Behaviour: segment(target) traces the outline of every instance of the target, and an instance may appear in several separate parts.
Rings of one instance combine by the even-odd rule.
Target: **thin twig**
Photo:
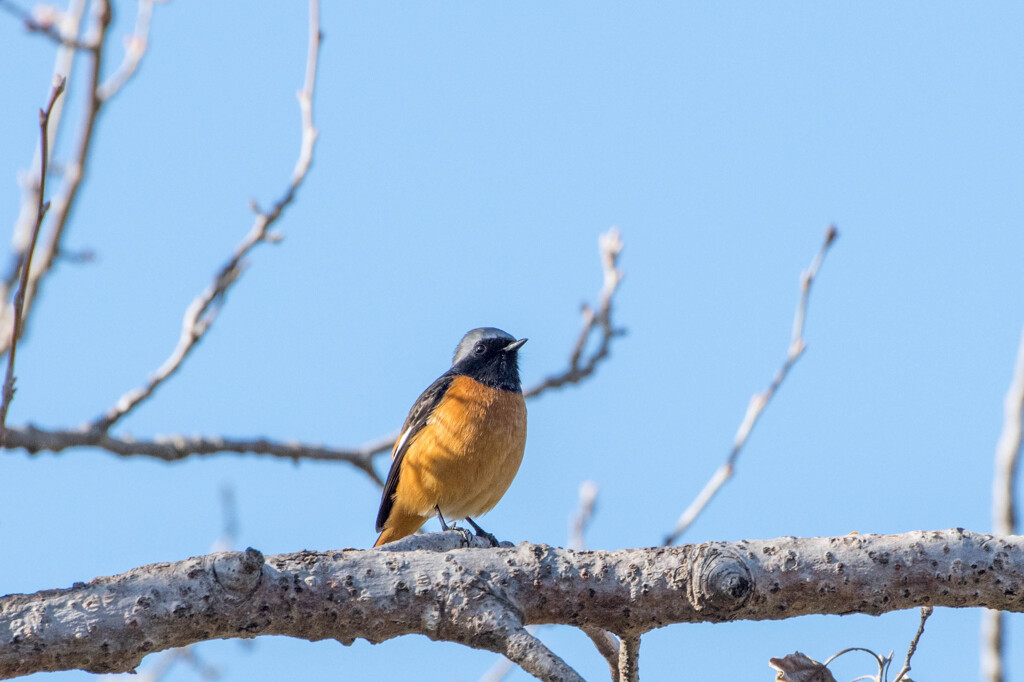
[[[238,535],[240,526],[234,486],[230,484],[223,484],[220,489],[220,498],[222,518],[222,530],[220,535],[214,542],[211,548],[211,553],[227,551],[232,551],[237,543]]]
[[[235,258],[222,268],[211,287],[192,303],[186,313],[182,336],[177,347],[146,386],[125,394],[107,414],[81,428],[45,430],[31,425],[9,429],[7,448],[23,448],[34,454],[41,451],[59,452],[74,447],[97,447],[121,456],[150,456],[171,462],[195,455],[209,455],[223,452],[263,454],[296,460],[307,459],[349,462],[367,474],[379,487],[384,483],[372,467],[373,458],[391,450],[398,434],[389,434],[357,448],[335,449],[299,443],[279,443],[263,439],[229,439],[218,437],[171,435],[149,440],[109,436],[109,428],[129,410],[154,392],[159,384],[172,374],[199,340],[191,337],[199,324],[204,332],[212,321],[209,306],[222,301],[226,285],[241,270],[243,254],[236,252]],[[574,352],[569,372],[547,382],[527,393],[531,398],[550,388],[579,381],[593,374],[597,362],[607,356],[609,339],[624,332],[613,328],[610,321],[611,299],[621,280],[621,273],[615,269],[615,260],[622,248],[617,230],[602,237],[602,262],[605,267],[605,287],[602,295],[600,320],[592,323],[584,332]],[[303,150],[293,174],[293,183],[288,192],[268,213],[258,213],[257,223],[238,251],[251,249],[262,232],[265,242],[275,238],[265,230],[294,197],[294,192],[311,163],[311,146],[315,136],[310,109],[300,93],[304,121]],[[599,351],[581,366],[579,361],[589,330],[598,324],[605,330]],[[307,69],[307,92],[315,80],[315,67]]]
[[[258,211],[253,225],[230,259],[217,273],[212,282],[186,309],[178,342],[170,355],[143,386],[127,392],[102,416],[92,422],[91,428],[105,432],[137,406],[151,396],[162,383],[177,372],[215,320],[230,288],[237,280],[245,268],[244,259],[254,247],[261,243],[278,239],[269,229],[280,217],[287,206],[292,203],[310,168],[317,131],[313,124],[312,103],[315,89],[320,40],[318,0],[310,0],[309,44],[304,87],[298,94],[302,128],[300,151],[289,185],[284,193],[267,212]]]
[[[586,531],[593,518],[599,489],[597,484],[593,481],[588,480],[581,483],[579,489],[578,506],[575,514],[569,519],[569,541],[568,548],[578,551],[584,550],[586,545],[585,538]]]
[[[99,86],[97,94],[101,102],[105,102],[118,93],[135,74],[148,48],[151,17],[153,12],[154,0],[139,0],[138,4],[135,28],[132,33],[125,38],[125,55],[122,62],[114,72]]]
[[[848,653],[855,652],[862,652],[871,656],[875,661],[879,668],[877,678],[873,676],[863,676],[864,678],[876,680],[876,682],[881,682],[886,669],[892,658],[891,652],[889,657],[884,657],[867,648],[859,647],[850,647],[836,653],[831,656],[821,665],[826,668],[835,660]]]
[[[1004,400],[1004,414],[1003,427],[996,448],[992,511],[994,533],[1009,535],[1016,534],[1016,504],[1014,490],[1022,440],[1022,421],[1024,417],[1024,331],[1022,331],[1015,367],[1010,385]],[[1002,682],[1004,675],[1003,655],[1004,647],[1003,615],[1001,611],[987,610],[982,613],[982,644],[981,657],[982,679],[992,682]]]
[[[692,524],[722,486],[733,474],[735,463],[753,428],[766,407],[787,376],[792,367],[802,355],[806,347],[803,335],[805,319],[811,288],[825,257],[838,234],[833,224],[826,230],[823,243],[808,269],[801,275],[800,296],[794,320],[791,339],[786,358],[765,391],[753,396],[739,428],[734,438],[734,444],[727,460],[713,475],[704,488],[680,517],[671,533],[664,538],[664,545],[673,544]]]
[[[22,188],[21,205],[14,226],[12,242],[13,250],[9,260],[9,266],[0,285],[0,305],[4,305],[1,314],[6,318],[13,318],[12,306],[6,305],[11,291],[18,281],[21,263],[28,245],[36,213],[39,189],[38,177],[41,160],[41,146],[37,143],[29,170],[18,173],[18,182]],[[55,23],[64,39],[77,39],[87,0],[70,0],[68,8],[57,16]],[[59,100],[51,112],[48,139],[49,157],[47,163],[51,175],[57,165],[52,158],[63,120],[63,112],[67,96]],[[53,77],[61,76],[69,80],[79,53],[77,49],[61,46],[56,51],[52,73]],[[12,323],[12,319],[6,319],[0,328],[9,327]]]
[[[58,75],[54,80],[47,106],[39,111],[41,157],[37,213],[29,245],[24,255],[18,292],[15,297],[11,341],[7,361],[6,374],[0,402],[0,448],[4,447],[6,442],[6,418],[10,403],[13,398],[15,377],[14,370],[18,333],[21,323],[28,277],[31,269],[32,259],[41,226],[50,203],[44,200],[46,173],[46,159],[48,155],[48,131],[50,115],[56,101],[64,91],[66,80]]]
[[[893,682],[901,682],[911,669],[911,659],[915,652],[921,637],[924,631],[926,621],[932,614],[934,610],[932,606],[921,607],[921,616],[918,628],[908,648],[904,663]]]
[[[79,447],[96,447],[121,456],[147,456],[166,461],[178,461],[188,457],[228,453],[263,455],[293,460],[338,461],[348,462],[363,472],[380,487],[383,482],[373,468],[372,461],[375,454],[390,450],[393,438],[382,439],[354,449],[335,449],[293,442],[282,442],[265,439],[230,439],[218,437],[186,436],[178,435],[159,437],[149,440],[135,440],[129,436],[113,437],[106,433],[86,428],[48,431],[29,426],[13,427],[7,429],[7,449],[23,448],[32,454],[42,451],[56,452]]]
[[[604,280],[599,297],[599,304],[596,312],[587,305],[583,306],[583,326],[571,353],[569,367],[561,373],[550,376],[524,392],[524,396],[528,398],[535,397],[548,390],[559,388],[565,385],[578,383],[592,374],[600,362],[608,356],[612,339],[625,334],[625,329],[614,327],[611,320],[612,300],[623,278],[623,272],[617,268],[617,261],[623,247],[620,231],[614,227],[599,237],[599,244]],[[600,340],[596,349],[587,357],[583,357],[585,348],[592,334],[600,330]]]
[[[207,455],[225,452],[265,454],[293,459],[312,459],[350,462],[381,486],[383,482],[372,466],[373,458],[391,450],[398,434],[391,434],[354,449],[332,449],[297,443],[282,444],[262,439],[231,440],[218,437],[171,435],[149,440],[113,437],[108,432],[113,422],[107,423],[110,415],[118,415],[114,421],[123,417],[124,406],[133,406],[152,393],[160,382],[151,379],[149,384],[123,396],[108,414],[81,428],[44,430],[31,425],[9,430],[8,448],[23,448],[32,453],[43,451],[59,452],[74,447],[95,446],[121,456],[143,455],[173,461],[196,455]],[[616,232],[602,240],[602,252],[606,285],[601,303],[603,323],[608,330],[612,329],[610,320],[611,298],[622,276],[614,267],[615,259],[621,249],[621,243]],[[155,378],[170,376],[168,369],[180,361],[196,342],[183,334],[183,339]],[[211,300],[209,289],[189,307],[183,327],[187,332],[191,319],[198,319],[203,305]],[[592,374],[597,360],[591,358],[575,382]],[[302,155],[295,173],[302,173],[308,168],[310,157]],[[240,258],[223,267],[220,275],[233,273],[232,265],[239,269]],[[611,335],[605,334],[602,343],[606,346],[612,335],[620,335],[622,331],[614,331]],[[528,394],[534,397],[547,388],[539,387]],[[280,214],[280,205],[268,215],[260,212],[260,216]],[[602,357],[608,355],[605,347]],[[215,280],[214,289],[220,280]]]
[[[36,270],[30,274],[25,292],[24,309],[21,324],[16,330],[19,337],[23,334],[40,287],[56,261],[67,220],[85,174],[97,118],[104,102],[97,95],[102,70],[103,52],[108,28],[112,20],[109,0],[96,0],[92,36],[86,42],[91,61],[86,89],[87,95],[83,104],[84,113],[76,149],[71,161],[66,164],[63,185],[51,203],[49,235],[39,252]],[[0,352],[8,351],[11,334],[0,328]],[[13,318],[9,322],[13,327]],[[6,315],[4,321],[8,322]]]
[[[27,31],[43,34],[58,45],[76,50],[83,50],[92,49],[91,45],[69,37],[55,26],[59,21],[59,12],[53,8],[38,5],[33,13],[7,0],[0,0],[0,8],[21,20]]]

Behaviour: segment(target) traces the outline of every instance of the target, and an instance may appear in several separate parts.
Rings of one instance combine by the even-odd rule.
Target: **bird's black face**
[[[478,328],[467,333],[456,347],[451,372],[460,375],[467,376],[490,387],[517,392],[521,391],[518,369],[518,350],[525,343],[526,339],[517,340],[505,332],[495,328]]]

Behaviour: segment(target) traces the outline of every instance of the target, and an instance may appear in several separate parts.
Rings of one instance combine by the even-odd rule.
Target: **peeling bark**
[[[601,628],[629,638],[672,623],[783,619],[808,614],[881,613],[926,605],[1024,611],[1024,537],[983,535],[956,529],[890,535],[852,535],[829,538],[785,538],[600,552],[579,552],[526,543],[513,547],[484,548],[485,541],[456,532],[412,537],[381,550],[310,551],[265,557],[256,550],[213,554],[173,563],[154,564],[62,589],[0,598],[0,678],[40,671],[80,669],[96,672],[132,671],[147,653],[211,639],[285,635],[311,640],[334,639],[346,645],[361,637],[375,643],[412,632],[502,653],[541,679],[579,679],[571,669],[524,630],[525,624],[552,623]]]

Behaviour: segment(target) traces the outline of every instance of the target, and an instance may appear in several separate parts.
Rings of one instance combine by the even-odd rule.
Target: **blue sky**
[[[823,535],[960,527],[988,531],[993,453],[1024,315],[1024,108],[1022,8],[1009,2],[970,7],[953,3],[326,3],[316,113],[320,137],[308,183],[281,223],[283,243],[259,248],[208,337],[177,376],[117,428],[117,433],[261,436],[352,447],[397,429],[417,394],[447,367],[454,344],[467,329],[490,324],[530,339],[521,356],[527,385],[562,367],[578,330],[580,302],[593,301],[601,284],[596,236],[616,224],[626,242],[615,318],[629,330],[591,382],[531,401],[527,455],[518,479],[484,525],[503,539],[561,544],[583,479],[601,486],[589,546],[606,550],[656,544],[725,457],[750,396],[764,388],[786,353],[799,279],[831,221],[841,232],[812,294],[804,356],[758,425],[731,481],[683,541]],[[249,198],[267,205],[284,190],[299,146],[298,106],[306,49],[306,3],[251,3],[159,4],[141,72],[102,114],[86,183],[65,246],[96,251],[93,264],[61,263],[48,284],[18,358],[18,393],[8,421],[58,427],[90,421],[157,367],[177,341],[182,313],[250,227]],[[273,553],[369,546],[380,492],[347,466],[227,455],[169,465],[84,450],[55,455],[5,454],[0,506],[1,592],[29,592],[204,553],[221,531],[218,490],[232,485],[239,507],[239,544]],[[782,622],[670,627],[644,636],[641,661],[644,678],[769,679],[768,658],[799,649],[820,660],[849,645],[902,654],[918,623],[916,611],[878,617],[811,617]],[[491,654],[410,637],[376,646],[264,639],[205,643],[197,651],[229,680],[309,678],[476,680],[495,659]],[[0,15],[0,174],[0,216],[12,225],[20,202],[15,176],[31,159],[52,65],[52,45]],[[914,658],[915,679],[969,679],[977,676],[978,611],[938,610]],[[606,679],[605,663],[577,630],[548,627],[541,636],[588,679]],[[118,2],[108,62],[116,65],[135,7]],[[871,672],[870,661],[849,655],[836,670],[841,679]],[[1024,649],[1010,645],[1009,674],[1024,670]],[[180,667],[167,679],[194,680],[195,673]],[[93,679],[82,673],[60,673],[46,679]]]

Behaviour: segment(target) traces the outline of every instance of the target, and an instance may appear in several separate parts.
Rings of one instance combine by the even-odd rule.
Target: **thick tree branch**
[[[100,682],[160,682],[170,671],[175,664],[180,661],[190,666],[198,675],[200,679],[213,680],[218,678],[215,668],[204,663],[197,655],[195,644],[187,647],[170,649],[163,652],[147,661],[146,669],[131,674],[109,675]],[[222,529],[220,534],[211,545],[210,553],[232,551],[237,543],[239,524],[233,486],[225,485],[220,489],[220,496],[222,519]]]
[[[568,548],[578,552],[586,549],[586,532],[594,516],[597,504],[598,487],[596,483],[588,480],[581,483],[578,495],[578,507],[576,512],[569,520],[569,541]],[[608,663],[612,682],[615,682],[621,678],[620,668],[622,663],[619,639],[611,632],[596,627],[584,626],[580,629],[591,639],[598,651]]]
[[[800,297],[794,319],[791,340],[785,360],[764,392],[754,395],[734,438],[734,444],[726,461],[712,476],[703,489],[678,519],[674,528],[663,540],[666,545],[675,543],[698,517],[725,483],[732,477],[737,459],[759,418],[787,376],[790,370],[803,354],[806,346],[803,336],[805,317],[812,285],[828,251],[838,235],[834,225],[830,225],[826,231],[822,245],[816,254],[809,268],[801,274]]]
[[[514,613],[507,611],[485,613],[471,638],[464,640],[453,640],[476,648],[485,649],[502,654],[538,679],[553,682],[584,682],[583,678],[530,632],[520,624]]]
[[[35,221],[28,247],[24,253],[20,269],[21,273],[19,287],[14,301],[13,322],[4,383],[0,400],[0,448],[4,447],[6,440],[6,418],[10,403],[13,398],[15,377],[14,370],[18,337],[18,331],[21,327],[27,283],[40,228],[50,204],[44,200],[48,152],[49,126],[51,113],[58,99],[64,91],[66,80],[62,77],[56,75],[47,105],[39,113],[41,156],[38,199]]]
[[[1024,330],[1022,333],[1011,383],[1004,400],[1004,414],[1003,427],[996,448],[992,514],[993,518],[993,532],[1008,535],[1016,532],[1016,504],[1014,490],[1022,440],[1022,421],[1024,417]],[[988,611],[982,614],[981,634],[982,638],[981,655],[982,679],[992,682],[1001,682],[1004,678],[1003,655],[1004,644],[1003,615],[997,611]]]
[[[592,481],[585,481],[580,485],[578,507],[569,524],[569,548],[575,551],[585,550],[585,532],[593,517],[598,489],[597,485]],[[601,655],[605,657],[609,664],[612,682],[616,682],[618,674],[619,646],[617,638],[612,634],[598,628],[585,627],[581,630],[591,638]],[[501,658],[479,678],[477,682],[501,682],[514,670],[515,664],[507,658]],[[536,635],[540,627],[532,624],[527,629],[531,635]]]
[[[613,551],[576,552],[530,543],[484,550],[485,540],[457,532],[410,537],[392,551],[358,550],[296,553],[265,558],[257,551],[214,554],[173,563],[155,564],[69,588],[0,598],[0,678],[40,671],[78,668],[95,672],[132,670],[147,653],[210,639],[284,635],[311,640],[334,639],[346,645],[361,637],[375,643],[410,633],[496,651],[545,671],[541,679],[574,679],[558,660],[521,633],[522,625],[548,623],[601,627],[629,638],[672,623],[783,619],[810,614],[882,613],[921,606],[985,607],[1024,612],[1024,537],[983,535],[956,529],[888,535],[851,535],[828,538],[785,538]]]

